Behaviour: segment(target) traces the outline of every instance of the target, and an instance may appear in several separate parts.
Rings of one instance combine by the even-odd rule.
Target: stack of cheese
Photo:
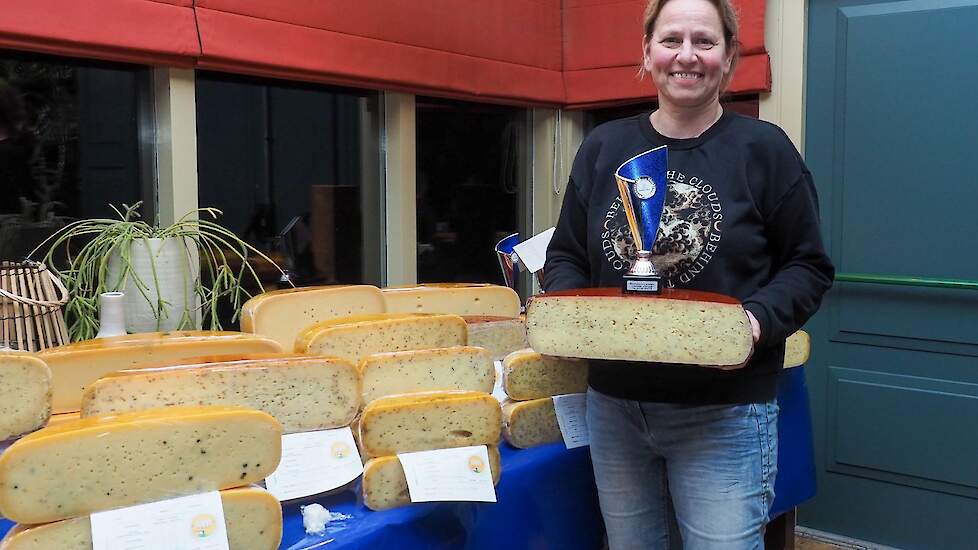
[[[546,356],[529,349],[525,349],[508,354],[503,363],[503,386],[508,398],[503,404],[503,436],[513,447],[524,448],[559,441],[562,437],[554,407],[553,396],[585,392],[587,387],[587,362],[583,360]]]
[[[47,423],[51,413],[52,401],[51,397],[52,377],[50,369],[43,361],[32,354],[25,352],[3,351],[0,355],[0,442],[39,429]]]
[[[97,512],[215,490],[221,490],[230,548],[237,550],[274,550],[280,543],[282,524],[281,509],[275,498],[261,489],[246,487],[274,471],[280,459],[282,426],[266,413],[242,408],[209,406],[205,407],[175,407],[68,421],[35,432],[16,441],[0,457],[0,515],[19,523],[0,544],[3,550],[35,549],[92,548],[90,514]]]

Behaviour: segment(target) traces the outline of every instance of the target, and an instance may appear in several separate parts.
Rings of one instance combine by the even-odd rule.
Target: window
[[[418,282],[485,282],[503,284],[503,277],[494,249],[496,243],[506,236],[528,228],[528,113],[522,109],[418,97],[417,102],[417,183]]]
[[[133,204],[143,199],[143,216],[153,222],[154,203],[154,145],[151,138],[142,142],[140,136],[153,136],[152,100],[150,72],[146,67],[75,60],[0,50],[0,229],[0,260],[19,260],[59,228],[76,219],[114,215],[109,205]]]
[[[295,286],[341,283],[380,284],[382,241],[364,235],[379,235],[381,219],[379,128],[381,118],[378,94],[292,82],[241,77],[200,71],[196,76],[198,176],[198,198],[200,207],[216,207],[224,213],[219,221],[286,269]],[[279,285],[279,274],[266,265],[256,265],[267,289]]]

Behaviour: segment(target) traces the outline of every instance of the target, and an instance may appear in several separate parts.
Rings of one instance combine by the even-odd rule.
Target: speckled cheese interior
[[[510,317],[517,317],[520,313],[520,299],[518,294],[510,288],[496,285],[464,284],[433,284],[414,287],[390,288],[382,289],[387,312],[428,313],[450,313],[460,315],[490,315]]]
[[[365,358],[360,365],[363,387],[363,403],[369,403],[380,397],[415,392],[435,390],[462,390],[491,392],[494,384],[495,370],[489,353],[483,348],[467,346],[375,354]]]
[[[51,414],[52,388],[51,371],[43,361],[27,353],[8,353],[0,352],[0,441],[25,433],[36,430],[44,426]]]
[[[800,330],[794,333],[786,339],[784,363],[784,368],[790,368],[800,366],[807,362],[810,354],[810,337],[807,332]]]
[[[524,321],[519,318],[473,322],[467,320],[468,328],[468,345],[486,348],[494,360],[501,360],[510,353],[527,347],[526,327]]]
[[[321,330],[304,338],[304,347],[295,351],[343,358],[357,364],[365,357],[376,353],[462,346],[467,344],[467,332],[464,320],[457,316],[438,316],[428,316],[385,319],[325,327]]]
[[[506,357],[503,364],[503,387],[510,399],[521,401],[572,393],[580,393],[586,391],[588,366],[585,360],[563,358],[543,355],[532,350],[521,350]]]
[[[510,401],[503,403],[503,435],[505,440],[513,446],[519,448],[526,448],[562,440],[562,436],[557,419],[552,398],[543,398],[523,402]]]

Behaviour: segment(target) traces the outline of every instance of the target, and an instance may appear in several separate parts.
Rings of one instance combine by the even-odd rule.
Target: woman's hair
[[[728,50],[732,49],[733,53],[730,70],[721,84],[721,93],[726,87],[733,74],[739,59],[739,20],[736,10],[731,0],[707,0],[718,10],[723,28],[723,35],[725,46]],[[643,18],[644,35],[643,40],[643,57],[644,50],[651,38],[655,24],[662,9],[670,0],[650,0],[646,6]],[[644,62],[644,56],[639,73],[640,78],[645,75]]]

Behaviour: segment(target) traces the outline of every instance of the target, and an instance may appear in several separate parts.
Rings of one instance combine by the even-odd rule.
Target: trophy
[[[657,234],[667,191],[667,146],[661,146],[635,156],[623,163],[615,172],[615,176],[630,230],[637,249],[636,259],[623,279],[623,289],[624,293],[643,294],[662,294],[661,278],[656,271],[651,259],[652,255],[651,251]]]

